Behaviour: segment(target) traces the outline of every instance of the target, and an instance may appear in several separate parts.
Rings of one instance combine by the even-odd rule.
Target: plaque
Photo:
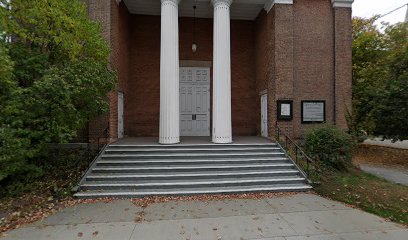
[[[301,111],[302,117],[302,123],[322,123],[326,121],[325,116],[325,101],[302,101]]]
[[[277,112],[278,120],[282,120],[287,121],[292,120],[293,116],[293,101],[291,100],[278,100],[277,103],[278,104],[277,108]]]

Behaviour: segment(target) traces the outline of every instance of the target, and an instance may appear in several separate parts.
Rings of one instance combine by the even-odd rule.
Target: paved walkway
[[[383,178],[388,180],[389,181],[394,182],[400,184],[407,185],[408,187],[408,170],[404,169],[398,169],[387,167],[372,166],[368,164],[360,164],[360,168],[364,171]]]
[[[399,225],[388,222],[378,217],[317,196],[312,194],[298,194],[298,195],[257,200],[240,200],[172,202],[152,204],[146,208],[136,207],[128,200],[119,200],[108,203],[84,204],[64,210],[55,215],[33,225],[10,232],[4,239],[39,240],[45,239],[54,240],[91,239],[108,240],[174,240],[179,239],[200,240],[239,240],[243,239],[260,240],[300,240],[304,239],[317,240],[329,239],[376,240],[384,239],[391,240],[407,239],[408,230]]]

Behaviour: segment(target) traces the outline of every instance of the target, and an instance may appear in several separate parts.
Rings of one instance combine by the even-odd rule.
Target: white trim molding
[[[223,5],[229,8],[231,5],[233,1],[234,0],[211,0],[211,4],[212,3],[214,7],[216,7],[220,5]]]
[[[120,5],[120,3],[123,1],[121,0],[116,0],[117,4]]]
[[[355,0],[332,0],[333,7],[338,7],[351,8],[354,1]]]
[[[293,0],[268,0],[265,4],[264,9],[268,12],[270,11],[275,4],[289,4],[289,5],[293,4]]]

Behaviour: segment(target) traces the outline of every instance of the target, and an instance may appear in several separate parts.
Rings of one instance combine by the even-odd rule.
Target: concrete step
[[[193,153],[191,152],[198,153],[241,153],[264,152],[279,152],[281,149],[277,147],[251,147],[233,148],[223,147],[225,148],[216,147],[218,148],[204,147],[196,148],[198,147],[186,148],[179,147],[175,148],[170,147],[162,148],[123,148],[119,147],[113,148],[110,147],[105,150],[105,154],[153,154],[162,153],[160,154],[169,153]]]
[[[260,144],[209,144],[173,145],[169,146],[163,145],[110,145],[96,161],[80,184],[80,191],[75,196],[82,198],[121,197],[135,197],[173,195],[211,194],[258,192],[265,191],[269,192],[280,191],[307,191],[311,188],[302,174],[290,158],[288,158],[284,150],[274,143],[264,143]]]
[[[149,189],[153,190],[157,188],[162,189],[172,188],[175,189],[197,187],[216,187],[237,186],[260,185],[285,184],[293,184],[304,183],[306,180],[302,177],[281,177],[277,178],[265,177],[254,177],[250,178],[245,178],[227,179],[221,178],[194,180],[160,180],[152,181],[154,180],[133,182],[132,181],[126,182],[116,182],[112,181],[110,182],[98,181],[86,182],[81,186],[85,190],[94,190],[117,189],[126,189],[130,190],[135,189]]]
[[[307,184],[277,184],[275,185],[261,185],[241,186],[219,187],[195,188],[197,187],[178,189],[171,189],[139,190],[98,190],[84,191],[76,193],[75,196],[79,198],[101,198],[105,197],[128,198],[137,198],[149,196],[159,196],[182,195],[214,194],[235,194],[253,192],[287,192],[304,191],[308,191],[312,188]]]
[[[290,163],[270,163],[266,164],[235,164],[213,165],[191,164],[187,165],[177,166],[164,166],[134,167],[98,166],[94,167],[92,171],[94,173],[125,173],[148,172],[155,172],[178,171],[221,171],[242,170],[240,171],[259,169],[259,170],[266,169],[291,169],[295,168],[294,164]]]
[[[97,166],[122,166],[124,165],[129,166],[134,166],[141,165],[145,166],[156,165],[169,165],[192,164],[190,163],[199,164],[210,164],[214,165],[218,164],[239,163],[243,164],[254,163],[288,163],[291,161],[285,157],[275,157],[273,158],[250,158],[240,159],[242,158],[234,159],[229,158],[223,159],[144,159],[140,160],[136,159],[116,159],[104,160],[98,161]]]
[[[189,153],[165,153],[155,152],[157,153],[145,154],[104,154],[101,159],[133,159],[131,158],[140,159],[176,159],[174,158],[181,159],[208,159],[209,157],[214,158],[242,158],[263,157],[282,157],[286,154],[282,152],[262,152],[250,153],[246,152],[240,153],[231,153],[233,152],[225,153],[197,153],[193,152]]]
[[[275,143],[255,143],[253,144],[186,144],[164,145],[158,145],[160,144],[152,145],[145,145],[123,144],[113,144],[109,145],[109,148],[122,148],[143,149],[165,149],[169,148],[173,149],[178,148],[213,148],[211,149],[220,148],[228,148],[232,149],[236,148],[238,149],[246,147],[252,147],[250,148],[259,147],[275,147],[279,146]]]
[[[290,170],[266,170],[244,171],[216,171],[194,172],[174,172],[152,173],[147,174],[145,173],[134,174],[112,173],[108,174],[104,173],[94,173],[87,176],[86,181],[131,181],[152,180],[156,180],[165,179],[169,180],[202,179],[212,179],[216,177],[225,178],[255,177],[278,177],[282,176],[291,177],[296,177],[300,176],[299,170],[292,169]]]

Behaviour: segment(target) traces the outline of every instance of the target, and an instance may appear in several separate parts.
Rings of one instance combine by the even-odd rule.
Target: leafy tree
[[[402,140],[408,139],[408,25],[406,24],[388,25],[385,30],[385,36],[386,48],[388,52],[384,66],[387,72],[384,82],[384,87],[378,92],[379,97],[375,99],[375,106],[373,110],[373,117],[375,120],[375,134],[382,135],[386,138],[397,140],[397,139]]]
[[[384,24],[381,30],[373,23],[377,20],[377,16],[370,19],[353,18],[353,110],[352,119],[350,122],[350,128],[354,133],[363,130],[370,134],[379,135],[395,140],[408,138],[408,118],[406,109],[408,104],[407,87],[407,55],[408,51],[407,46],[408,42],[407,25],[403,23],[394,25]]]
[[[47,143],[62,143],[67,142],[75,136],[78,130],[85,126],[87,120],[100,114],[107,110],[107,93],[114,88],[115,80],[115,74],[108,66],[109,46],[102,37],[100,26],[88,19],[85,5],[79,0],[0,0],[0,29],[4,36],[11,36],[12,41],[7,41],[3,36],[2,47],[0,53],[2,67],[0,73],[0,128],[0,181],[10,176],[31,170],[37,166],[41,166],[41,157],[47,152]]]
[[[371,19],[355,18],[353,20],[353,72],[353,121],[350,127],[352,131],[356,131],[363,129],[368,132],[372,132],[375,127],[374,121],[371,112],[373,108],[374,104],[373,100],[377,98],[378,90],[379,89],[383,88],[383,81],[385,73],[383,68],[378,66],[383,66],[384,59],[387,53],[385,49],[385,43],[381,33],[374,24],[376,19],[375,17]]]
[[[29,139],[16,137],[19,129],[15,129],[4,121],[4,116],[0,120],[0,180],[3,179],[9,175],[25,170],[34,168],[28,164],[25,159],[31,156],[31,152],[30,148]],[[1,105],[0,112],[1,116],[11,111],[13,107],[7,106],[3,103],[7,103],[11,102],[15,95],[15,90],[16,84],[12,80],[12,75],[13,63],[8,55],[8,51],[2,42],[0,45],[0,100]]]

